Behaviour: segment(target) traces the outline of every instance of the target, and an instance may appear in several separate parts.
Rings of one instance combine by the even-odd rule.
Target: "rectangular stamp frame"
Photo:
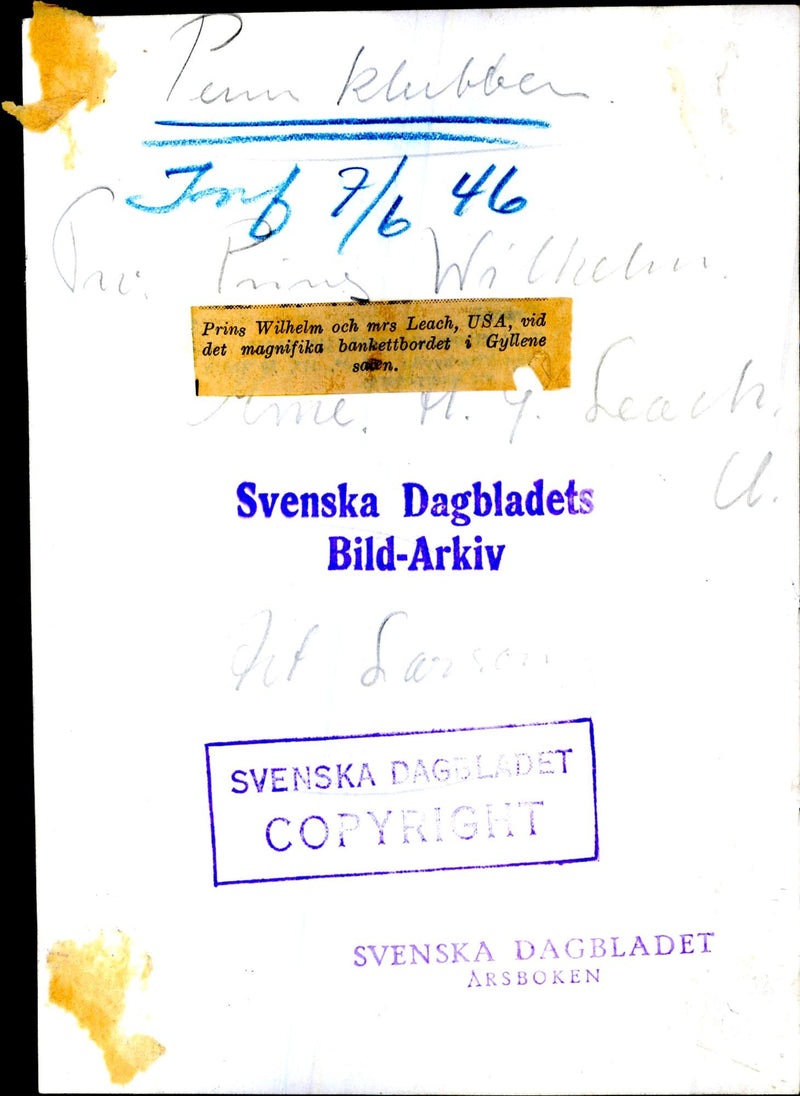
[[[358,734],[216,741],[205,744],[206,770],[214,887],[276,882],[296,882],[317,879],[350,878],[488,869],[589,863],[599,860],[599,840],[597,806],[597,780],[594,726],[592,717],[580,717],[576,719],[493,725],[478,727],[436,728],[425,730],[374,732]],[[220,879],[211,769],[211,750],[234,746],[256,746],[294,743],[333,742],[340,743],[363,740],[406,739],[437,734],[456,735],[478,731],[521,730],[536,728],[586,725],[591,763],[592,791],[593,855],[552,859],[527,859],[512,863],[449,865],[444,866],[298,875],[275,876],[240,879]]]

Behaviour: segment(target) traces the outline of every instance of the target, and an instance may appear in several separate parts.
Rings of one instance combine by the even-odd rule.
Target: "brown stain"
[[[683,74],[677,66],[667,66],[671,81],[671,90],[678,98],[681,121],[693,145],[697,149],[697,144],[691,123],[692,108],[689,99]]]
[[[561,378],[556,379],[556,370],[553,369],[550,356],[546,351],[538,350],[531,358],[528,365],[540,380],[545,390],[558,386],[558,381]]]
[[[146,1069],[165,1052],[165,1047],[149,1036],[138,1034],[128,1037],[120,1029],[126,1003],[126,992],[134,977],[144,982],[149,975],[152,964],[148,955],[144,970],[139,970],[131,960],[131,945],[128,937],[120,932],[114,943],[107,942],[102,934],[98,939],[82,946],[71,940],[57,942],[48,953],[47,962],[50,973],[49,1001],[73,1014],[81,1027],[86,1029],[90,1037],[102,1050],[111,1081],[117,1084],[126,1084],[139,1072]]]
[[[17,118],[26,129],[42,133],[59,123],[71,137],[66,119],[70,111],[82,101],[89,111],[105,101],[107,81],[116,70],[116,64],[100,48],[97,29],[91,17],[36,0],[29,30],[32,55],[39,69],[42,94],[39,102],[19,106],[7,100],[2,103],[3,109]],[[68,160],[75,150],[71,147]]]

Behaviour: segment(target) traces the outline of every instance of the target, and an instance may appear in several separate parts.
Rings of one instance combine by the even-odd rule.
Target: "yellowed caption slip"
[[[545,390],[570,386],[572,302],[568,297],[543,299],[381,301],[307,305],[210,306],[191,308],[197,395],[219,396],[338,394],[377,392],[513,390],[515,369],[531,367]]]

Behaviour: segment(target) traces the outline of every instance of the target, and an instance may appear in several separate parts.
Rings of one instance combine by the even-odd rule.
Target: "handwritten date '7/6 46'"
[[[249,195],[243,186],[203,185],[214,168],[213,161],[169,168],[164,172],[167,179],[179,178],[184,187],[172,200],[161,204],[148,204],[140,194],[126,198],[128,206],[149,214],[169,214],[184,205],[210,199],[218,209],[236,200],[243,206],[254,206],[257,212],[249,229],[249,237],[258,243],[280,233],[291,220],[292,210],[287,194],[302,170],[296,163],[279,183]],[[370,169],[356,165],[340,168],[338,175],[346,195],[331,211],[330,216],[336,218],[343,214],[349,215],[358,207],[350,203],[364,192],[359,210],[342,237],[337,250],[340,255],[350,238],[373,213],[379,218],[376,232],[385,239],[400,235],[411,227],[411,220],[399,213],[405,197],[396,191],[400,177],[409,162],[404,154],[384,183],[370,181]],[[462,216],[474,200],[484,196],[490,211],[504,216],[518,212],[527,206],[527,199],[521,196],[509,197],[505,191],[518,169],[513,165],[500,177],[496,164],[490,164],[480,175],[464,172],[452,188],[451,194],[456,200],[453,210],[455,216]],[[386,198],[385,208],[378,209]]]

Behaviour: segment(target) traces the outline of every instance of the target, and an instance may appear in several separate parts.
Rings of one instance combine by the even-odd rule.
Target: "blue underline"
[[[147,147],[185,147],[238,144],[266,142],[319,141],[377,141],[396,140],[419,141],[443,141],[477,143],[499,145],[515,145],[516,141],[470,134],[455,134],[433,131],[423,133],[415,132],[386,131],[382,132],[362,132],[352,133],[322,132],[309,132],[261,135],[233,135],[217,138],[194,138],[163,140],[147,140],[142,143]]]
[[[509,117],[483,116],[437,116],[404,116],[373,118],[284,119],[272,120],[242,121],[202,121],[156,120],[154,124],[161,126],[220,128],[244,128],[267,127],[278,128],[312,126],[365,126],[388,125],[426,124],[508,125],[541,128],[550,128],[550,123],[537,119],[524,119]]]

